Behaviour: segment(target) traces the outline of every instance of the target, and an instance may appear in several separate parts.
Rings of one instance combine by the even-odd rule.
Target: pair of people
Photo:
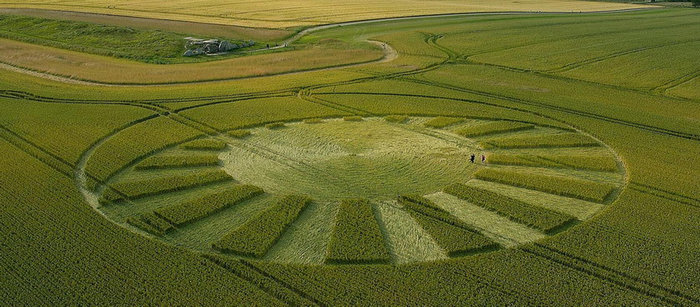
[[[470,158],[470,162],[473,163],[475,163],[475,154],[471,154]],[[481,157],[481,162],[484,163],[485,163],[486,158],[485,155],[482,154]]]

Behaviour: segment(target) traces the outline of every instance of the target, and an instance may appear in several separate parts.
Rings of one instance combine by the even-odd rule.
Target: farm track
[[[571,63],[555,69],[547,70],[541,72],[550,73],[560,73],[565,72],[587,65],[601,62],[606,60],[611,59],[622,56],[641,52],[649,50],[657,49],[671,46],[690,43],[700,41],[697,39],[693,39],[691,40],[679,41],[651,46],[632,49],[618,52],[607,55],[592,58],[577,62]],[[686,78],[688,75],[683,76],[679,78],[681,79]],[[677,79],[670,82],[669,83],[676,81]],[[659,94],[664,94],[660,92]],[[659,86],[663,87],[664,85]]]
[[[682,102],[698,103],[697,100],[681,97],[671,96],[663,94],[658,94],[652,91],[625,87],[612,84],[603,83],[592,81],[573,78],[560,75],[552,74],[543,71],[519,68],[503,65],[480,62],[467,59],[457,64],[474,65],[479,65],[497,68],[502,70],[520,73],[527,73],[546,78],[557,80],[587,84],[622,91],[647,95],[666,98]]]
[[[202,255],[202,258],[206,259],[254,285],[255,285],[273,297],[277,298],[281,302],[289,306],[300,305],[299,299],[303,305],[310,305],[325,306],[324,304],[300,290],[294,287],[274,276],[258,268],[245,260],[235,260],[223,261],[214,256],[206,255]],[[282,287],[283,289],[301,298],[291,302],[288,297],[279,293],[270,287]],[[238,265],[234,267],[229,261],[235,261]],[[268,280],[272,282],[264,282]]]
[[[696,78],[700,76],[700,71],[696,71],[685,75],[669,81],[650,90],[661,95],[670,96],[666,92],[671,89],[675,87],[679,86]],[[670,95],[672,97],[676,97],[671,95]]]
[[[686,205],[695,208],[700,208],[700,199],[695,198],[665,190],[645,184],[634,182],[630,182],[630,188],[636,191],[648,194],[671,201]]]
[[[624,120],[569,108],[550,105],[542,102],[524,99],[511,96],[461,87],[459,87],[439,82],[422,80],[415,78],[401,78],[401,80],[427,85],[483,96],[486,97],[500,99],[523,104],[551,109],[590,118],[600,119],[610,122],[655,132],[678,137],[695,140],[700,140],[700,135],[681,132],[649,125]]]
[[[697,103],[697,101],[692,99],[667,95],[662,92],[651,90],[643,90],[625,87],[612,84],[603,83],[563,76],[552,73],[548,70],[539,70],[519,68],[510,66],[490,63],[475,61],[469,58],[475,54],[469,55],[462,55],[450,49],[439,44],[436,40],[442,37],[438,35],[433,38],[429,37],[426,41],[429,45],[445,53],[449,58],[444,62],[437,64],[437,66],[442,66],[452,64],[477,65],[486,66],[519,73],[527,73],[546,78],[594,85],[617,90],[662,97],[685,102]],[[696,39],[692,39],[668,44],[655,46],[642,50],[637,50],[641,48],[636,48],[632,50],[627,50],[631,53],[618,54],[616,53],[605,59],[585,64],[590,64],[613,58],[647,50],[664,47],[668,45],[675,45],[699,41]],[[508,49],[500,49],[495,51],[500,51]]]
[[[529,43],[502,48],[485,50],[474,53],[466,54],[461,55],[465,58],[496,52],[500,52],[535,45],[557,42],[563,40],[568,40],[589,38],[613,34],[620,34],[642,32],[652,30],[677,28],[683,26],[696,25],[699,23],[687,23],[685,24],[681,24],[650,28],[643,28],[627,30],[606,31],[598,32],[591,34],[582,34],[569,36],[559,37],[555,39],[547,39]],[[526,26],[518,29],[526,29],[543,27],[541,24],[536,26]],[[499,29],[497,30],[487,30],[479,32],[480,33],[494,31],[501,31],[504,29]],[[567,25],[570,23],[562,23],[560,24],[552,24],[555,25]],[[450,32],[450,36],[458,33]],[[586,22],[581,24],[587,24]]]
[[[482,92],[459,88],[447,85],[434,85],[437,87],[447,88],[459,91],[467,92],[493,98],[508,100],[522,104],[545,108],[585,117],[602,120],[609,122],[649,131],[656,133],[697,141],[700,141],[700,135],[686,133],[648,125],[636,123],[596,114],[567,108],[554,106],[537,102],[510,97],[492,94],[487,92]],[[526,109],[515,107],[507,107],[502,105],[480,101],[447,97],[427,95],[369,92],[322,92],[318,94],[341,95],[360,95],[383,96],[393,96],[449,100],[470,103],[480,104],[523,112],[543,116],[543,114],[533,112]],[[423,84],[434,84],[434,83],[411,79],[407,79],[407,81]],[[552,120],[553,118],[544,116]]]
[[[527,247],[520,249],[525,252],[535,256],[566,267],[584,274],[592,276],[628,290],[650,297],[671,305],[692,305],[700,303],[700,299],[684,294],[678,291],[661,286],[638,278],[617,270],[598,264],[594,262],[539,243],[534,243],[532,247]]]

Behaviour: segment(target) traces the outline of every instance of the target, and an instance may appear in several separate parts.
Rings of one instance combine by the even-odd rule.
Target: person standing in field
[[[475,154],[471,154],[470,159],[471,163],[474,163],[475,161]]]
[[[484,165],[485,164],[486,158],[486,156],[482,154],[481,157],[481,161]]]

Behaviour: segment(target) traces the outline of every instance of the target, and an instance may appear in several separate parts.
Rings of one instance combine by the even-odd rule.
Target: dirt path
[[[72,79],[61,76],[40,72],[35,71],[10,65],[5,63],[0,62],[0,69],[3,69],[11,71],[25,74],[54,81],[66,83],[70,84],[89,85],[98,85],[109,86],[111,85]]]
[[[359,66],[377,63],[383,63],[392,61],[398,57],[398,52],[388,44],[382,42],[366,40],[367,42],[378,46],[382,49],[384,55],[380,59],[372,61],[359,63],[312,69],[259,76],[240,77],[228,79],[192,82],[160,83],[150,84],[115,84],[98,82],[92,81],[78,80],[63,76],[42,72],[20,67],[14,66],[6,63],[0,62],[0,69],[5,69],[11,71],[25,74],[54,81],[70,84],[95,86],[118,87],[145,87],[168,86],[182,84],[201,84],[223,82],[235,80],[240,80],[260,78],[274,76],[294,75],[309,72],[314,72],[332,70]]]

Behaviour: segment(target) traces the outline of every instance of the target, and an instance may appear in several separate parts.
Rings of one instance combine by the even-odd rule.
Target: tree
[[[692,3],[694,7],[700,7],[700,0],[692,0]]]

